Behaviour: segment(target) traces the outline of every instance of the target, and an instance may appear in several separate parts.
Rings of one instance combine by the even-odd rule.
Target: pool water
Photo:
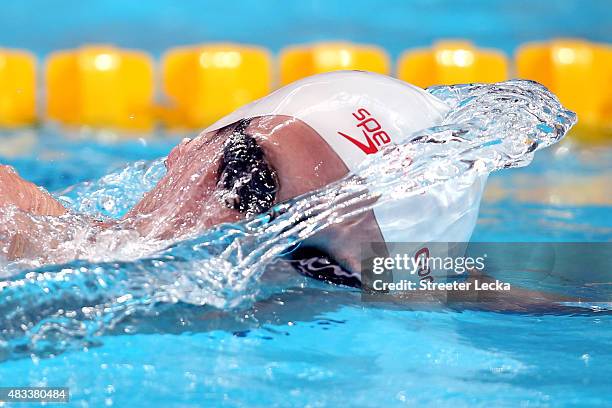
[[[0,386],[69,386],[72,405],[88,407],[113,406],[121,407],[160,406],[168,407],[229,406],[415,406],[609,406],[612,396],[612,313],[592,310],[542,313],[506,313],[444,309],[431,311],[384,307],[361,302],[359,292],[312,281],[281,269],[263,276],[271,295],[245,310],[222,310],[181,304],[159,309],[156,316],[136,316],[84,348],[72,349],[50,358],[18,358],[0,363]],[[499,172],[490,177],[473,239],[484,241],[609,241],[612,237],[612,148],[579,145],[570,135],[564,143],[539,153],[530,167]],[[162,157],[179,139],[178,135],[149,140],[137,139],[121,142],[91,141],[51,129],[11,132],[1,135],[0,161],[14,165],[24,177],[55,191],[80,181],[97,178],[129,161]],[[284,289],[275,291],[278,280]]]

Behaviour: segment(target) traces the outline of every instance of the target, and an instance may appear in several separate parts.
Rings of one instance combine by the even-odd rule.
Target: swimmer
[[[400,141],[401,137],[435,125],[441,121],[448,108],[445,104],[421,89],[389,77],[365,72],[347,71],[314,76],[294,83],[221,119],[193,139],[185,139],[171,151],[166,160],[167,175],[117,223],[90,221],[99,228],[119,228],[137,231],[141,237],[165,240],[180,239],[221,223],[234,222],[270,209],[273,205],[322,187],[341,178],[371,154],[375,154],[387,144]],[[326,254],[347,270],[359,270],[360,242],[385,240],[375,213],[371,211],[365,215],[311,238],[304,246],[314,253]],[[50,195],[18,176],[13,169],[4,166],[0,171],[0,206],[15,206],[25,213],[37,215],[60,216],[68,211]],[[39,257],[41,264],[58,260],[46,259],[43,247],[30,238],[36,226],[40,234],[40,225],[28,226],[28,217],[15,221],[19,234],[5,231],[4,236],[14,241],[5,246],[5,256],[11,259]],[[354,274],[348,274],[348,280],[355,279]]]
[[[177,240],[192,236],[217,224],[234,222],[267,211],[274,205],[322,187],[343,177],[371,154],[376,154],[389,143],[397,143],[415,132],[440,124],[450,107],[423,90],[387,76],[357,71],[344,71],[310,77],[280,89],[267,97],[239,109],[206,129],[198,137],[184,140],[170,152],[165,163],[168,173],[121,219],[114,222],[90,220],[92,228],[102,231],[122,229],[134,232],[146,240]],[[334,283],[360,287],[361,242],[428,241],[431,228],[422,225],[421,218],[432,217],[448,228],[442,232],[446,241],[468,242],[477,217],[478,203],[485,182],[477,177],[470,186],[455,192],[442,185],[421,196],[394,203],[390,208],[376,208],[325,230],[306,240],[294,255],[299,260],[294,264],[303,274]],[[29,214],[54,217],[57,229],[68,210],[49,194],[21,178],[9,166],[0,166],[0,207],[15,207],[19,209],[10,229],[0,230],[0,244],[8,261],[24,258],[35,259],[41,264],[70,260],[53,258],[47,249],[58,245],[63,238],[45,231],[45,226],[24,215]],[[401,225],[416,225],[406,229]]]

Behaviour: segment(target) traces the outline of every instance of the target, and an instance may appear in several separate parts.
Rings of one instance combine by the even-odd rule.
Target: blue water
[[[464,310],[421,311],[388,309],[362,303],[358,292],[336,288],[281,271],[263,278],[272,293],[278,280],[286,288],[245,310],[227,311],[183,305],[158,310],[158,316],[136,317],[84,348],[72,349],[51,358],[24,357],[0,363],[0,386],[69,386],[73,406],[93,407],[306,406],[535,406],[608,406],[612,405],[612,315],[601,312],[500,313]],[[147,5],[111,0],[97,2],[32,0],[27,2],[3,2],[0,17],[0,46],[28,48],[43,57],[53,50],[76,47],[90,41],[144,49],[157,56],[171,46],[209,41],[234,41],[261,44],[276,52],[287,44],[330,39],[341,39],[383,45],[395,58],[404,49],[428,45],[438,38],[461,37],[511,53],[523,42],[570,35],[603,42],[612,42],[612,8],[607,0],[512,1],[492,0],[370,2],[365,0],[327,2],[245,1],[237,4],[219,0],[191,1],[151,0]],[[559,148],[539,153],[530,167],[492,174],[473,239],[484,241],[610,241],[612,237],[612,149],[585,147],[566,142]],[[24,177],[55,191],[84,180],[95,179],[132,160],[160,158],[179,140],[179,135],[111,144],[67,137],[53,130],[0,133],[0,162],[14,165]]]
[[[612,395],[612,314],[601,312],[500,313],[464,310],[419,311],[383,308],[361,302],[358,291],[336,288],[281,270],[264,275],[264,284],[273,289],[276,281],[283,281],[282,289],[245,310],[226,311],[180,304],[157,310],[157,316],[135,317],[83,349],[72,349],[51,358],[24,357],[0,363],[0,385],[49,385],[70,387],[73,406],[164,406],[168,407],[229,406],[343,406],[349,403],[355,406],[609,406]],[[569,137],[562,145],[539,153],[531,166],[492,174],[473,239],[483,240],[586,241],[609,241],[612,237],[612,199],[609,187],[612,183],[612,148],[580,146]],[[25,147],[13,133],[2,134],[2,162],[12,164],[27,178],[54,190],[102,175],[128,161],[164,156],[177,141],[177,137],[112,143],[67,139],[51,130],[30,132],[34,148]]]
[[[111,43],[126,47],[144,49],[158,56],[172,46],[215,41],[230,41],[262,45],[275,52],[290,44],[327,40],[344,40],[381,45],[394,57],[406,49],[427,46],[440,38],[465,38],[481,46],[499,48],[512,54],[521,43],[560,37],[579,37],[598,42],[612,42],[612,9],[608,0],[419,0],[393,1],[348,0],[326,1],[242,0],[238,3],[221,0],[148,0],[146,5],[118,0],[87,2],[75,0],[29,0],[23,1],[3,2],[0,17],[0,46],[27,48],[41,56],[58,49],[79,47],[84,43]]]

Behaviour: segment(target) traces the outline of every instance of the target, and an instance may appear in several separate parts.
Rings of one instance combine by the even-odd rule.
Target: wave
[[[504,168],[524,166],[531,162],[536,151],[558,142],[576,122],[575,114],[563,108],[556,97],[540,84],[531,81],[514,80],[495,84],[477,84],[433,87],[427,90],[452,107],[441,125],[417,132],[400,145],[388,146],[379,155],[371,156],[356,169],[340,180],[315,191],[277,205],[267,212],[239,223],[219,225],[200,234],[180,241],[139,242],[134,236],[113,230],[85,259],[47,266],[8,263],[4,265],[0,285],[0,358],[27,352],[41,353],[50,348],[56,350],[77,342],[88,342],[107,332],[134,313],[151,313],[163,306],[181,303],[230,309],[254,302],[266,290],[259,280],[266,267],[303,240],[330,226],[381,205],[416,195],[447,182],[460,183]],[[164,176],[165,170],[163,158],[152,162],[138,162],[93,182],[78,184],[57,194],[61,202],[82,216],[67,215],[81,239],[72,241],[73,247],[87,246],[87,227],[82,217],[119,218]],[[49,218],[37,217],[36,222],[53,223]],[[1,217],[8,223],[14,214]]]

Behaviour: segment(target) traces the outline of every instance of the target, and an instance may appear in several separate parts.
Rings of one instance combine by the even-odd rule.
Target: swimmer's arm
[[[67,210],[48,193],[34,184],[21,178],[12,167],[0,164],[0,255],[4,254],[9,261],[25,258],[39,258],[45,255],[50,247],[57,246],[63,239],[63,233],[67,228],[63,228],[60,220],[54,226],[38,223],[29,215],[42,216],[59,216],[65,214]]]
[[[34,184],[23,179],[18,174],[12,167],[4,165],[0,165],[0,207],[14,206],[25,212],[36,215],[46,215],[57,216],[66,213],[66,209],[48,193]]]
[[[512,285],[509,290],[497,291],[475,291],[477,279],[480,285],[484,283],[494,284],[495,279],[487,275],[471,271],[470,276],[466,283],[470,283],[469,290],[449,291],[438,293],[423,291],[416,292],[418,296],[422,296],[421,300],[427,302],[432,300],[453,306],[462,308],[503,312],[537,312],[550,311],[562,308],[561,302],[577,301],[576,299],[542,291],[532,290]],[[394,303],[402,303],[419,302],[419,298],[415,298],[414,292],[407,295],[394,296]]]

